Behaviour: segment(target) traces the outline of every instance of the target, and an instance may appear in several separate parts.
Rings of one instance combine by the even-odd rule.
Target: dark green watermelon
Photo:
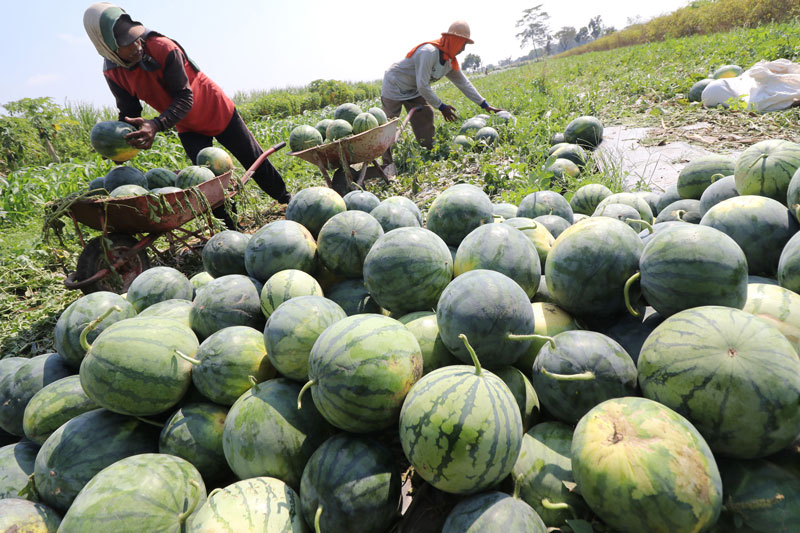
[[[197,335],[199,339],[205,339],[215,332],[230,326],[246,326],[259,330],[263,329],[265,320],[261,307],[260,293],[262,288],[254,282],[252,278],[236,274],[230,274],[213,280],[201,289],[194,298],[190,315],[191,328]]]
[[[739,195],[735,185],[735,179],[733,175],[729,175],[715,181],[705,189],[700,198],[699,212],[701,217],[712,207],[722,201]]]
[[[573,213],[572,208],[569,203],[559,194],[553,191],[544,190],[534,192],[528,195],[520,202],[517,214],[518,217],[525,217],[533,219],[543,215],[555,215],[565,219],[570,225],[573,221]]]
[[[706,86],[713,81],[713,78],[705,78],[694,83],[689,90],[687,97],[690,102],[701,102],[702,93]]]
[[[247,275],[244,258],[246,248],[251,236],[237,231],[227,230],[216,234],[209,239],[202,251],[203,268],[214,278],[232,274]]]
[[[655,220],[655,224],[659,224],[672,221],[679,221],[694,224],[698,224],[702,217],[700,213],[700,201],[695,199],[682,199],[667,205],[658,215]]]
[[[178,299],[191,300],[193,295],[193,286],[187,277],[175,268],[164,266],[158,266],[146,270],[139,274],[131,283],[127,293],[127,299],[133,306],[139,312],[156,303],[171,299]]]
[[[503,533],[516,532],[537,533],[547,533],[547,527],[535,510],[523,500],[501,492],[488,492],[464,498],[450,511],[442,529],[442,533],[459,533],[468,532]]]
[[[373,244],[385,233],[380,223],[370,214],[356,210],[343,212],[333,216],[324,224],[319,232],[317,247],[320,262],[334,274],[346,278],[362,278],[364,261]]]
[[[129,185],[135,185],[147,189],[147,179],[141,170],[127,165],[120,165],[114,167],[105,175],[103,185],[106,190],[110,193],[120,186]]]
[[[340,306],[348,316],[366,313],[375,313],[380,314],[384,311],[372,295],[367,290],[362,279],[348,279],[337,283],[331,286],[325,293],[326,297]]]
[[[473,185],[462,183],[451,187],[440,193],[433,202],[428,210],[426,228],[436,234],[448,245],[458,246],[463,238],[478,226],[492,222],[492,202],[483,191]]]
[[[290,220],[276,220],[260,228],[251,238],[246,247],[244,257],[245,265],[248,275],[262,282],[268,279],[277,272],[288,269],[299,269],[311,274],[316,267],[317,257],[317,248],[314,238],[304,226]]]
[[[354,190],[346,194],[343,198],[346,204],[347,210],[357,210],[369,213],[381,203],[377,196],[368,191],[360,190]]]
[[[162,168],[154,168],[149,170],[144,174],[147,182],[147,188],[152,191],[152,190],[165,187],[174,187],[176,183],[177,179],[176,173],[168,169]]]
[[[300,223],[316,238],[325,222],[335,215],[346,211],[347,207],[342,197],[331,188],[318,186],[305,188],[293,195],[286,209],[286,220]]]
[[[24,439],[22,441],[0,447],[0,500],[7,498],[26,498],[33,501],[37,500],[34,492],[27,493],[23,496],[19,494],[29,484],[29,476],[33,475],[36,456],[39,450],[39,445]]]
[[[571,225],[567,220],[560,216],[556,215],[540,215],[533,219],[535,223],[540,224],[546,228],[554,238],[556,238]]]
[[[600,120],[593,116],[581,116],[571,121],[564,130],[564,137],[566,142],[576,144],[591,150],[595,149],[602,141],[603,137],[603,125]]]
[[[206,482],[213,482],[230,477],[231,472],[225,460],[223,449],[223,432],[228,408],[212,403],[192,403],[183,406],[174,413],[165,424],[159,437],[158,452],[164,454],[168,454],[183,458],[195,466]]]
[[[786,244],[783,249],[779,258],[777,277],[778,282],[781,286],[794,292],[800,295],[800,233],[796,233]]]
[[[678,192],[677,187],[677,183],[668,187],[662,192],[660,196],[657,204],[657,208],[659,213],[668,205],[674,202],[682,199]]]

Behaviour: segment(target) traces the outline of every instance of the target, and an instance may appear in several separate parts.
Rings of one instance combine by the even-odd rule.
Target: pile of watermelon
[[[163,531],[258,531],[387,532],[403,525],[430,500],[440,505],[426,515],[430,531],[760,531],[793,531],[800,520],[800,145],[778,140],[755,143],[737,158],[714,156],[689,162],[672,191],[614,193],[598,183],[583,186],[568,198],[548,189],[531,193],[518,204],[494,203],[480,188],[463,182],[442,191],[423,213],[410,199],[355,191],[342,198],[327,188],[311,187],[294,195],[283,220],[270,222],[251,235],[228,230],[215,235],[203,250],[204,272],[190,278],[167,266],[143,271],[124,296],[101,291],[79,298],[62,313],[54,332],[57,353],[0,359],[0,512],[0,530],[27,523],[51,531]],[[580,149],[592,127],[577,125],[568,131]]]
[[[289,145],[292,152],[299,152],[319,145],[362,133],[386,123],[387,119],[385,112],[381,108],[373,107],[364,112],[358,105],[351,103],[343,103],[334,110],[333,119],[327,118],[321,120],[315,125],[298,125],[292,129],[289,139]]]

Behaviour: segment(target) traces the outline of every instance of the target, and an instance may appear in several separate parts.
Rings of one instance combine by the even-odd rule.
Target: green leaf
[[[571,528],[574,533],[593,533],[594,531],[590,523],[584,520],[574,519],[567,519],[566,521],[567,525]]]

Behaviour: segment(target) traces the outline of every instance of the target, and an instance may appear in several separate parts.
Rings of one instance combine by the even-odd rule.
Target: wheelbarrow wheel
[[[107,243],[103,246],[103,236],[95,237],[89,241],[79,256],[74,277],[78,280],[84,280],[93,276],[101,270],[107,268],[139,242],[130,235],[117,233],[106,235]],[[150,267],[150,261],[145,250],[142,250],[116,269],[116,273],[112,271],[92,284],[79,289],[85,294],[101,291],[108,291],[120,294],[126,293],[132,281],[142,272]]]

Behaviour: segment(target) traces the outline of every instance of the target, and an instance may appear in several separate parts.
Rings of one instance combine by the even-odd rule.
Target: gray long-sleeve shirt
[[[394,100],[409,100],[421,95],[433,108],[438,108],[442,101],[431,88],[430,84],[446,76],[465,96],[479,106],[484,100],[462,71],[453,71],[449,61],[440,61],[440,50],[431,44],[426,44],[419,47],[412,56],[391,65],[384,75],[381,95],[386,98]]]

